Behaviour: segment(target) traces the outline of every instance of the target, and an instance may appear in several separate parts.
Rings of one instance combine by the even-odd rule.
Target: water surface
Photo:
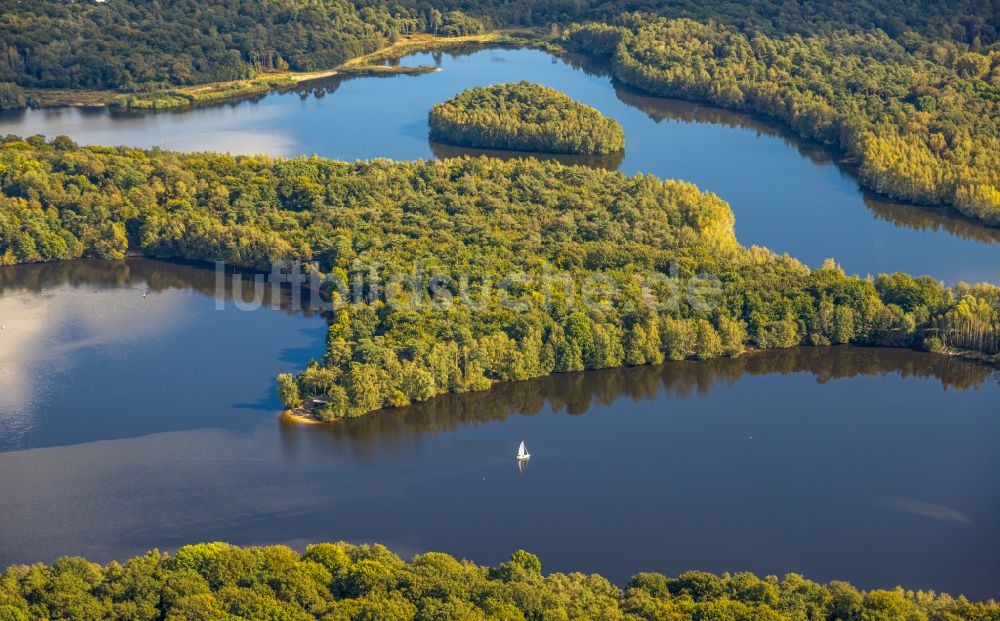
[[[271,288],[261,288],[263,308],[253,312],[240,311],[234,300],[234,282],[230,273],[218,287],[215,271],[201,266],[137,259],[120,262],[84,260],[0,268],[0,418],[0,451],[132,436],[172,430],[214,428],[242,428],[251,414],[270,416],[281,407],[274,388],[276,374],[302,369],[312,357],[322,357],[325,340],[325,321],[289,309],[289,300],[271,297]],[[252,301],[254,290],[249,282],[235,289],[240,301]]]
[[[996,596],[1000,577],[999,385],[993,370],[967,362],[899,349],[804,348],[724,360],[575,374],[501,385],[489,392],[451,396],[330,426],[299,426],[278,421],[272,378],[322,354],[325,319],[295,313],[278,294],[274,307],[239,311],[231,280],[218,292],[212,269],[137,259],[120,263],[85,261],[0,269],[0,382],[0,566],[80,553],[98,562],[210,539],[257,545],[337,540],[386,542],[402,555],[437,549],[493,565],[520,547],[539,553],[547,571],[597,571],[622,584],[634,571],[754,571],[761,574],[802,573],[817,580],[848,579],[863,587],[931,588],[981,597]],[[522,474],[512,458],[522,439],[534,456]]]
[[[838,164],[835,155],[821,145],[800,141],[775,122],[689,103],[646,96],[615,85],[599,63],[574,56],[561,59],[537,50],[490,49],[414,54],[401,59],[403,65],[437,65],[443,71],[416,76],[374,77],[317,81],[290,92],[198,108],[155,113],[66,108],[0,114],[0,133],[68,135],[82,143],[297,156],[313,154],[349,161],[382,157],[404,160],[454,155],[464,151],[428,143],[427,112],[432,106],[471,86],[526,79],[554,87],[620,121],[626,135],[625,157],[564,159],[619,169],[627,174],[648,173],[691,181],[727,200],[735,210],[737,235],[744,244],[759,244],[817,266],[827,257],[834,257],[851,273],[863,274],[899,271],[929,275],[950,283],[960,280],[1000,282],[1000,229],[988,229],[955,215],[881,199],[859,189],[851,169]]]

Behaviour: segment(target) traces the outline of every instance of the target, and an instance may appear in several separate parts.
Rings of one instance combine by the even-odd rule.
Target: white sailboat
[[[524,441],[522,441],[519,446],[518,452],[516,457],[517,461],[522,462],[529,460],[531,456],[527,451]]]

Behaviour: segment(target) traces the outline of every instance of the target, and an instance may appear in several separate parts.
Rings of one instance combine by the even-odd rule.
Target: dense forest
[[[707,101],[723,107],[763,113],[784,120],[800,135],[836,145],[859,163],[861,179],[879,192],[920,203],[954,205],[964,214],[1000,226],[1000,51],[993,49],[979,53],[948,44],[914,40],[910,49],[880,32],[854,33],[843,31],[803,38],[743,34],[725,26],[634,14],[621,17],[615,25],[593,24],[568,28],[563,36],[571,49],[612,56],[615,78],[656,95]]]
[[[583,21],[610,21],[623,13],[639,11],[670,18],[688,18],[704,22],[711,21],[722,23],[748,33],[810,35],[842,30],[882,30],[894,38],[904,37],[909,33],[978,46],[996,42],[1000,33],[1000,4],[994,0],[956,0],[949,2],[930,0],[890,1],[856,0],[617,0],[613,2],[602,0],[434,0],[433,5],[442,10],[461,10],[480,17],[495,26],[547,26]],[[425,6],[427,0],[396,0],[400,5],[411,7]],[[360,5],[382,6],[374,0],[360,0]]]
[[[207,2],[199,0],[132,0],[128,2],[23,2],[19,0],[0,0],[0,81],[24,86],[148,91],[173,86],[249,78],[263,71],[288,69],[306,71],[331,68],[346,60],[381,49],[405,33],[424,32],[449,36],[482,32],[484,23],[465,15],[433,9],[391,10],[382,5],[360,8],[346,0],[239,0],[228,2]],[[0,88],[0,106],[13,107]]]
[[[1000,619],[1000,606],[994,602],[978,603],[948,595],[902,589],[859,591],[847,582],[816,583],[796,574],[760,578],[748,572],[718,575],[693,570],[672,578],[658,573],[637,573],[623,590],[596,573],[544,574],[538,556],[517,550],[508,561],[491,568],[430,551],[406,562],[382,545],[354,545],[340,542],[309,545],[303,555],[285,546],[240,548],[220,542],[184,546],[171,556],[154,550],[122,564],[115,562],[102,566],[78,557],[62,557],[51,565],[12,566],[0,575],[0,619],[6,621],[51,620],[290,621],[324,620],[433,621],[548,621],[552,620],[649,621],[751,620],[760,621],[946,621],[950,620],[989,621]]]
[[[899,274],[867,279],[846,276],[832,261],[816,270],[761,248],[745,248],[736,243],[732,211],[723,201],[686,183],[531,160],[464,159],[399,163],[381,160],[352,164],[316,158],[280,159],[98,147],[80,148],[64,137],[48,143],[36,136],[25,141],[9,137],[0,147],[0,261],[7,264],[91,256],[121,259],[130,247],[154,256],[214,260],[260,269],[287,258],[315,261],[326,277],[325,292],[340,304],[331,321],[325,359],[280,382],[281,394],[291,408],[312,397],[324,402],[317,415],[327,420],[425,400],[437,394],[486,389],[498,380],[519,380],[559,372],[736,355],[748,348],[767,349],[836,343],[970,350],[993,356],[1000,346],[1000,288],[988,285],[944,287],[932,280]]]
[[[383,46],[402,35],[421,31],[445,36],[478,33],[488,26],[527,25],[549,27],[589,20],[612,21],[624,12],[643,11],[670,18],[686,18],[723,23],[746,33],[785,34],[824,34],[843,29],[871,31],[879,28],[900,41],[914,35],[979,48],[997,41],[1000,6],[995,0],[860,2],[845,0],[762,0],[715,2],[707,0],[625,0],[613,3],[590,0],[433,0],[400,0],[393,3],[339,0],[238,0],[230,2],[191,0],[135,0],[124,2],[0,0],[0,80],[21,86],[145,91],[204,82],[243,79],[268,69],[314,70],[328,68]]]
[[[501,84],[468,89],[443,103],[434,106],[429,113],[430,137],[432,141],[460,146],[562,154],[609,154],[623,151],[624,136],[621,126],[595,109],[575,101],[557,90],[525,81],[512,84]]]

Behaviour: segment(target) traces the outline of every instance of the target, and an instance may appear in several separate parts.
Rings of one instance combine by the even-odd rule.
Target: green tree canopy
[[[526,81],[514,83],[471,88],[432,108],[429,114],[430,140],[461,146],[552,153],[591,154],[607,154],[621,151],[624,147],[624,135],[620,125],[593,108],[575,101],[559,91]]]

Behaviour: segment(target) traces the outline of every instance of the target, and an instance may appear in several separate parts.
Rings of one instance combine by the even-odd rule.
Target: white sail
[[[524,441],[522,441],[519,446],[517,457],[518,460],[523,460],[529,458],[530,454],[527,452],[526,447]]]

